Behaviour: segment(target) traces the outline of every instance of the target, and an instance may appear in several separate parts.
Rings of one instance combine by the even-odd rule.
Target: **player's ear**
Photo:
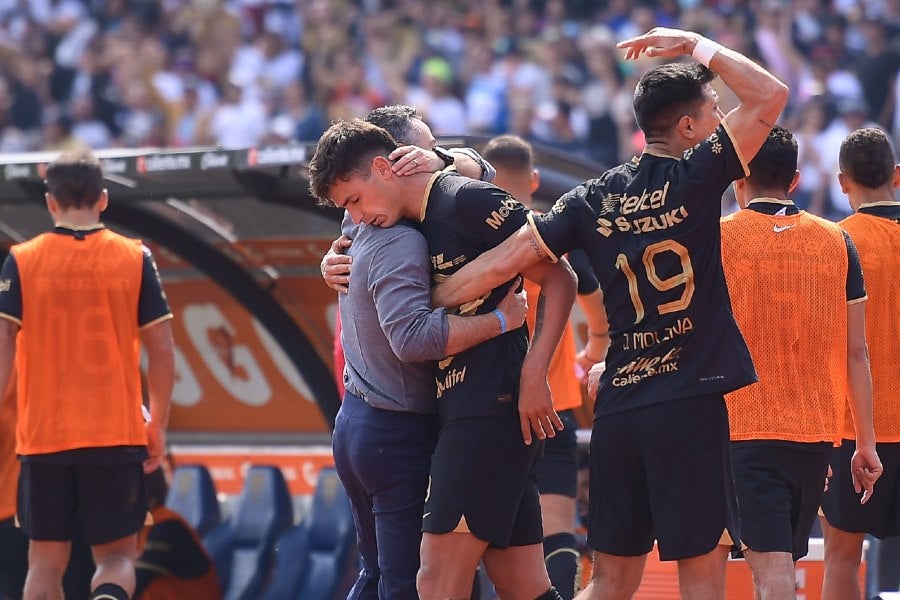
[[[540,172],[536,169],[532,169],[529,185],[530,189],[530,193],[534,193],[539,188],[540,184]]]
[[[894,168],[893,181],[893,187],[896,188],[900,187],[900,164],[896,164]]]
[[[787,194],[791,194],[798,184],[802,176],[800,170],[796,170],[791,182],[788,187]]]
[[[372,161],[372,172],[377,174],[384,179],[388,179],[393,175],[390,161],[385,157],[377,154]]]

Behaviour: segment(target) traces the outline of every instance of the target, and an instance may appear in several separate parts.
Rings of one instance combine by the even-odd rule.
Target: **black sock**
[[[555,587],[551,586],[547,591],[534,600],[562,600],[562,598],[558,592]]]
[[[559,596],[563,600],[573,600],[575,593],[575,585],[578,569],[579,554],[576,545],[574,534],[564,532],[551,535],[545,538],[543,544],[543,549],[546,567],[549,577]]]
[[[129,600],[129,597],[126,591],[121,587],[112,583],[105,583],[98,586],[92,593],[89,600]]]

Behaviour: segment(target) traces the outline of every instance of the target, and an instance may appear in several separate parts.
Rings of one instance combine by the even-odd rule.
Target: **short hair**
[[[419,115],[415,107],[407,105],[390,105],[373,109],[365,116],[365,121],[373,124],[386,130],[399,144],[412,144],[412,123],[414,119],[422,121],[423,117]]]
[[[48,193],[54,196],[61,208],[88,208],[94,206],[100,199],[104,189],[104,181],[102,169],[98,159],[89,151],[85,150],[63,154],[48,165],[45,178],[45,183]]]
[[[530,172],[533,168],[534,159],[532,145],[518,135],[506,134],[491,139],[484,148],[483,158],[496,166],[518,172]]]
[[[849,134],[841,144],[839,152],[839,167],[842,174],[848,177],[857,184],[870,189],[877,189],[887,184],[893,176],[896,163],[893,151],[888,136],[882,129],[872,127],[857,130]]]
[[[757,190],[777,189],[787,192],[797,171],[798,157],[798,144],[792,133],[783,127],[775,125],[771,130],[757,153],[748,165],[750,173],[746,180]]]
[[[397,141],[384,129],[354,117],[353,121],[339,120],[330,126],[321,137],[309,165],[309,173],[310,191],[320,204],[329,205],[334,204],[329,195],[331,187],[339,179],[347,182],[355,173],[368,177],[370,173],[371,160],[377,155],[387,156],[398,147]]]
[[[665,135],[671,132],[683,115],[694,115],[705,100],[703,87],[714,79],[716,74],[698,62],[663,64],[653,68],[642,76],[635,89],[633,108],[636,121],[647,138]]]

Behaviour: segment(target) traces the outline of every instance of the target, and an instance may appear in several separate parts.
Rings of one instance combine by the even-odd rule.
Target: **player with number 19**
[[[658,65],[643,76],[635,89],[634,112],[647,141],[643,154],[566,193],[546,215],[530,216],[528,224],[498,247],[475,260],[434,291],[433,298],[441,304],[467,301],[498,280],[540,260],[555,260],[574,247],[585,250],[600,283],[610,327],[610,344],[595,406],[596,416],[592,432],[589,544],[595,552],[593,580],[579,598],[634,594],[641,581],[645,557],[656,539],[662,560],[678,560],[682,598],[724,598],[726,550],[738,541],[736,506],[728,445],[728,422],[723,395],[756,380],[749,353],[732,315],[721,262],[719,224],[721,195],[735,179],[741,178],[784,106],[789,92],[781,82],[747,58],[692,32],[660,28],[618,44],[630,59],[642,55],[671,59],[690,53],[699,62]],[[709,84],[717,73],[741,103],[725,116],[718,108],[716,93]]]

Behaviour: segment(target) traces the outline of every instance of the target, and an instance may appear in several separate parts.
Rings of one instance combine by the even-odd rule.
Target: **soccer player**
[[[895,190],[900,184],[900,167],[896,163],[889,138],[881,129],[865,128],[853,132],[842,142],[839,153],[839,182],[855,213],[839,223],[854,241],[860,257],[868,298],[865,316],[865,326],[871,364],[876,448],[884,469],[878,492],[861,505],[854,482],[858,476],[854,469],[853,457],[859,450],[852,439],[855,424],[846,419],[842,445],[834,451],[831,462],[833,474],[822,502],[823,515],[822,524],[825,541],[825,569],[822,600],[858,600],[860,596],[858,578],[864,535],[868,533],[879,538],[900,535],[900,402],[900,373],[896,360],[896,345],[900,335],[900,291],[896,279],[900,266],[900,205],[895,196]]]
[[[170,398],[174,379],[174,348],[170,323],[171,315],[150,251],[139,242],[108,231],[99,220],[109,201],[100,164],[89,152],[63,155],[48,166],[46,204],[56,228],[12,248],[0,274],[0,390],[6,388],[15,359],[18,376],[17,452],[21,462],[18,515],[23,530],[30,539],[29,562],[24,598],[62,599],[61,579],[67,563],[76,520],[82,525],[96,564],[91,598],[126,599],[134,592],[136,540],[148,512],[142,473],[156,469],[163,455]],[[141,344],[148,355],[147,384],[151,421],[144,422],[139,364]]]
[[[680,592],[685,599],[725,598],[725,564],[729,546],[738,541],[736,505],[730,466],[728,421],[723,394],[755,381],[751,359],[731,312],[722,270],[719,234],[720,198],[731,182],[747,174],[747,161],[757,152],[786,103],[788,90],[779,80],[746,57],[692,32],[660,28],[619,43],[629,60],[644,54],[665,59],[691,55],[698,61],[665,64],[650,69],[638,82],[633,103],[636,120],[647,140],[642,155],[566,193],[547,214],[535,216],[511,238],[471,263],[432,293],[441,306],[466,301],[522,269],[545,260],[555,260],[573,248],[585,249],[602,290],[611,338],[597,397],[590,452],[590,495],[589,544],[594,551],[593,580],[579,598],[630,598],[640,585],[646,556],[656,539],[661,559],[678,561]],[[739,100],[740,105],[723,117],[710,83],[716,72]]]
[[[750,174],[734,183],[736,199],[742,210],[722,219],[722,257],[734,315],[747,341],[760,381],[726,395],[732,444],[732,462],[738,498],[743,555],[751,568],[757,599],[772,600],[792,597],[795,587],[794,562],[807,554],[809,536],[821,499],[833,445],[840,443],[847,390],[855,428],[856,451],[852,460],[853,484],[868,497],[881,470],[872,425],[872,399],[865,331],[865,293],[860,262],[851,240],[836,224],[798,209],[788,197],[799,179],[797,142],[789,131],[776,125],[750,164]]]
[[[543,454],[538,465],[538,480],[544,535],[543,547],[545,563],[552,583],[564,600],[571,600],[575,594],[580,556],[574,534],[578,469],[577,424],[574,409],[582,404],[581,382],[591,367],[604,359],[608,343],[607,324],[598,283],[582,250],[575,250],[566,255],[578,279],[577,300],[588,321],[588,340],[584,350],[577,353],[572,325],[568,324],[553,357],[548,375],[553,404],[565,428],[545,441]],[[497,169],[493,184],[507,191],[528,208],[532,208],[532,194],[539,188],[540,174],[534,166],[532,146],[517,135],[503,135],[490,139],[482,154]],[[525,289],[529,297],[528,324],[532,331],[536,318],[536,300],[541,290],[531,281],[525,281]]]
[[[538,493],[532,476],[540,444],[532,443],[532,433],[542,440],[552,427],[562,427],[547,394],[546,373],[574,299],[575,278],[566,265],[542,265],[523,274],[543,284],[532,348],[522,364],[528,344],[524,326],[438,362],[436,384],[441,430],[432,463],[429,488],[425,506],[418,591],[423,600],[469,597],[474,572],[481,558],[499,594],[546,599],[558,598],[544,569]],[[359,120],[337,122],[322,136],[310,165],[310,187],[315,197],[348,210],[354,222],[386,228],[405,218],[415,220],[427,240],[434,274],[445,277],[525,223],[524,207],[502,190],[482,182],[445,172],[399,177],[392,171],[389,156],[398,144],[385,130]],[[511,277],[493,292],[462,310],[463,314],[492,312],[515,279]],[[543,393],[522,403],[520,387],[543,387]]]
[[[439,429],[434,371],[435,360],[501,333],[501,321],[493,314],[476,316],[474,321],[441,310],[432,313],[430,303],[430,260],[425,239],[408,222],[389,228],[358,226],[346,215],[342,227],[353,244],[345,254],[339,254],[341,238],[322,261],[323,278],[336,289],[347,289],[339,296],[338,335],[344,337],[343,322],[349,323],[345,340],[336,341],[342,352],[345,345],[350,358],[348,369],[340,362],[341,384],[347,383],[332,440],[336,467],[351,500],[363,565],[349,598],[417,599],[416,576],[419,566],[422,516],[431,462]],[[445,161],[429,161],[427,149],[435,146],[434,134],[412,107],[397,105],[374,109],[366,119],[384,128],[403,146],[392,154],[401,158],[422,153],[422,168],[444,169]],[[524,294],[520,303],[510,298],[499,306],[507,327],[516,328],[525,320]],[[488,163],[463,154],[457,167],[470,174],[493,175],[479,165]],[[355,258],[353,283],[348,282],[341,269]],[[387,455],[372,448],[391,448]],[[327,277],[328,265],[337,265]]]

